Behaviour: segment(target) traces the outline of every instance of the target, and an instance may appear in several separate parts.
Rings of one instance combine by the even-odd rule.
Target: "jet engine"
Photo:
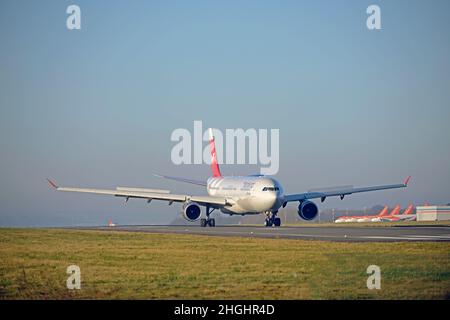
[[[201,215],[201,209],[199,205],[197,203],[193,202],[188,202],[183,205],[183,216],[186,220],[191,221],[195,221],[199,219]]]
[[[298,214],[302,219],[307,220],[312,220],[317,216],[318,212],[318,208],[315,203],[314,203],[310,201],[304,201],[300,203],[298,207]]]

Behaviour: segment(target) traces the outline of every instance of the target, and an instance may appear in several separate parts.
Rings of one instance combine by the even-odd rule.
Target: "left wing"
[[[354,193],[358,193],[389,189],[402,188],[407,187],[411,176],[410,176],[401,184],[397,184],[376,186],[355,188],[346,188],[338,190],[328,191],[307,192],[307,193],[296,194],[286,195],[285,198],[285,203],[295,201],[301,201],[311,199],[320,198],[323,203],[327,197],[338,196],[342,199],[346,196]]]
[[[171,194],[168,190],[150,189],[139,188],[117,187],[115,190],[107,189],[75,188],[71,187],[61,187],[57,185],[51,180],[47,179],[50,185],[55,189],[59,191],[89,193],[107,195],[112,195],[118,197],[124,197],[128,201],[129,198],[137,198],[146,199],[150,202],[152,199],[167,201],[170,203],[175,202],[185,202],[192,201],[204,206],[209,205],[222,206],[233,205],[233,200],[222,197],[200,196],[183,195]]]

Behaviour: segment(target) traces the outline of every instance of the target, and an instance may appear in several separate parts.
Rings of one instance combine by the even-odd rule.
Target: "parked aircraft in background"
[[[400,214],[400,210],[399,209],[395,212],[392,213],[388,216],[383,218],[382,221],[387,221],[391,222],[400,221],[412,221],[416,220],[416,216],[417,215],[413,214],[414,206],[415,205],[411,204],[404,210],[404,212]]]
[[[388,210],[389,210],[388,206],[385,206],[378,215],[374,216],[366,216],[358,217],[356,220],[356,222],[371,222],[384,216],[388,214]]]
[[[404,212],[400,214],[401,207],[398,205],[393,208],[389,214],[388,211],[388,206],[386,206],[376,215],[354,216],[342,216],[335,220],[335,223],[354,222],[384,222],[407,221],[411,221],[416,219],[416,215],[414,213],[413,215],[414,205],[410,204],[404,211]]]
[[[200,220],[200,226],[215,226],[215,219],[211,218],[211,213],[217,209],[226,214],[233,215],[241,215],[266,214],[265,226],[281,226],[281,219],[277,216],[279,208],[283,208],[290,202],[299,202],[297,213],[303,220],[312,220],[318,215],[318,207],[311,199],[320,199],[323,203],[326,198],[339,196],[342,201],[345,196],[358,193],[407,187],[410,176],[402,184],[396,184],[355,188],[351,187],[330,191],[320,191],[292,194],[285,194],[281,184],[274,178],[262,175],[240,176],[222,176],[217,160],[214,138],[211,130],[209,128],[212,177],[206,180],[198,180],[167,176],[159,176],[169,179],[206,187],[207,196],[197,196],[185,194],[173,194],[166,190],[161,190],[138,188],[119,187],[114,190],[61,187],[57,185],[51,180],[47,179],[51,186],[60,191],[90,193],[116,196],[125,198],[127,202],[131,198],[137,198],[146,199],[149,203],[153,200],[161,200],[166,201],[170,204],[181,201],[183,217],[190,222]],[[205,207],[205,213],[202,214],[201,206]]]
[[[370,222],[380,217],[388,214],[388,206],[386,206],[376,215],[354,216],[344,216],[340,217],[335,220],[335,223],[352,222]]]
[[[414,209],[414,205],[411,203],[404,211],[402,214],[403,215],[408,215],[413,214]]]
[[[382,217],[380,217],[380,220],[375,222],[390,221],[391,218],[393,218],[400,213],[401,207],[399,204],[392,209],[390,213]]]

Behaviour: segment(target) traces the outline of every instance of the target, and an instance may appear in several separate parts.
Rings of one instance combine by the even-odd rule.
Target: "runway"
[[[135,225],[131,226],[99,227],[92,227],[76,228],[79,229],[138,232],[153,233],[178,234],[188,234],[212,236],[269,238],[280,239],[292,239],[315,240],[347,242],[384,242],[407,241],[433,241],[446,242],[450,241],[450,227],[440,226],[403,226],[381,227],[336,226],[330,227],[300,227],[284,226],[277,228],[268,228],[256,226],[233,226],[201,227],[196,225],[190,226],[178,226]]]

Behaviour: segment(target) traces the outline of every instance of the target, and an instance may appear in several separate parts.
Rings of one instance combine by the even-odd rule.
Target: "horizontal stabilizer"
[[[164,175],[154,174],[154,176],[161,178],[163,178],[180,182],[184,182],[187,183],[201,186],[205,186],[207,185],[206,181],[203,181],[186,178],[169,176]]]
[[[117,187],[116,190],[121,191],[128,191],[139,192],[158,193],[170,193],[170,190],[160,189],[154,189],[140,188],[122,187]]]

